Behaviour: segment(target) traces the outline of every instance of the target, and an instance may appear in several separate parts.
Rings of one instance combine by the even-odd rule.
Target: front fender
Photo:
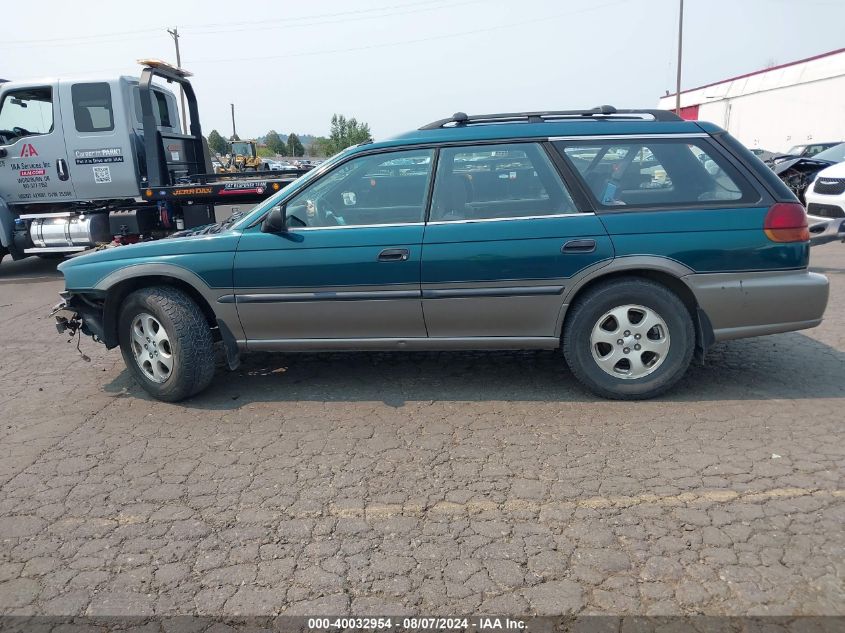
[[[235,340],[244,337],[235,304],[220,301],[221,297],[230,296],[232,292],[231,287],[211,287],[201,276],[189,269],[172,263],[150,262],[143,262],[122,267],[113,271],[98,281],[94,287],[95,292],[101,293],[105,296],[103,320],[106,325],[106,344],[117,344],[116,324],[118,312],[126,295],[137,287],[151,285],[145,280],[174,280],[180,282],[194,293],[205,303],[215,321],[224,323]]]

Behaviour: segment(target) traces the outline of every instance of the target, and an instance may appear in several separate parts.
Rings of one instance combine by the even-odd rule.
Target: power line
[[[122,41],[128,36],[135,36],[153,33],[160,33],[165,27],[157,27],[118,32],[73,36],[69,37],[20,40],[8,40],[0,41],[0,48],[30,47],[34,46],[73,45],[87,44],[94,40],[103,43]],[[266,20],[262,20],[260,24],[267,24],[308,21],[317,19],[383,12],[395,9],[440,3],[442,9],[450,5],[446,0],[415,0],[417,1],[390,5],[374,8],[330,13],[314,14],[306,16],[290,17]],[[240,22],[200,24],[183,27],[183,31],[200,31],[194,34],[205,34],[200,30],[210,28],[240,26],[256,26],[255,20]],[[371,17],[386,17],[402,14],[397,13]],[[215,32],[228,32],[230,28],[226,28],[222,31]]]
[[[367,9],[359,9],[347,11],[318,14],[314,14],[309,16],[291,16],[283,18],[261,20],[262,24],[291,22],[323,18],[328,17],[338,17],[384,11],[393,9],[430,4],[437,2],[442,2],[445,0],[417,0],[412,2],[408,2]],[[240,26],[253,26],[256,24],[255,20],[248,21],[191,25],[188,30],[223,27]]]
[[[189,66],[199,64],[220,63],[250,61],[261,61],[275,59],[285,59],[293,57],[304,57],[378,49],[429,42],[490,32],[532,24],[562,17],[572,16],[622,5],[628,0],[616,0],[599,5],[593,5],[577,10],[546,15],[526,20],[490,27],[393,42],[387,42],[354,47],[301,52],[294,52],[271,56],[264,55],[257,57],[214,59],[201,59],[185,62]],[[88,75],[120,71],[125,71],[132,64],[128,64],[122,67],[59,73],[63,75]]]
[[[155,29],[124,35],[113,34],[98,36],[93,36],[72,41],[52,40],[42,43],[32,43],[11,45],[7,46],[7,43],[0,41],[0,49],[7,48],[17,49],[32,48],[36,48],[41,49],[51,47],[63,47],[86,46],[95,42],[98,44],[108,44],[124,42],[128,40],[147,40],[157,35],[164,35],[164,28],[160,29]]]
[[[491,27],[438,35],[421,38],[344,48],[302,52],[298,53],[294,52],[280,55],[265,55],[254,57],[224,58],[220,59],[192,60],[185,62],[189,65],[267,60],[278,59],[286,59],[294,57],[304,57],[352,52],[421,43],[496,31],[541,22],[566,16],[571,16],[620,5],[628,0],[616,0],[602,5],[593,5],[579,10],[547,15],[534,18]]]
[[[442,3],[434,6],[427,6],[400,12],[385,13],[335,19],[289,24],[279,24],[268,26],[257,26],[253,25],[240,28],[226,28],[215,30],[206,30],[195,32],[191,31],[190,35],[194,37],[220,34],[225,33],[268,31],[299,28],[342,23],[354,22],[392,17],[453,8],[470,4],[477,4],[486,0],[465,0],[461,1],[447,0],[435,0]]]
[[[2,46],[24,44],[46,44],[79,41],[87,42],[93,39],[122,37],[123,36],[156,32],[160,32],[162,28],[150,28],[145,29],[97,35],[77,36],[62,38],[54,38],[27,40],[6,40],[2,41]]]

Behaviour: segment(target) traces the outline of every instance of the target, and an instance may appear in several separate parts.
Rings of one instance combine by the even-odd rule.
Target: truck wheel
[[[213,379],[215,360],[212,335],[204,314],[194,301],[181,290],[167,286],[141,289],[129,295],[122,305],[118,322],[120,346],[125,363],[144,389],[156,399],[171,402],[176,402],[196,394],[206,388]]]
[[[668,390],[683,376],[689,366],[694,349],[695,331],[688,309],[672,291],[657,283],[640,279],[625,279],[599,285],[578,298],[567,319],[563,337],[563,350],[570,369],[579,381],[595,394],[612,399],[631,400],[652,398]]]

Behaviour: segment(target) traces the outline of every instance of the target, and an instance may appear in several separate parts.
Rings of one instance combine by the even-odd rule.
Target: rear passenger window
[[[80,132],[91,132],[110,131],[114,129],[111,93],[108,83],[99,82],[97,83],[74,84],[71,88],[73,111],[76,130]]]
[[[649,140],[626,143],[617,141],[600,144],[587,142],[579,143],[558,142],[556,145],[581,175],[601,207],[609,208],[628,207],[691,206],[711,206],[715,203],[750,203],[759,200],[759,194],[737,171],[733,166],[704,142],[692,139],[678,140]]]
[[[578,212],[559,175],[542,147],[535,143],[519,143],[450,148],[441,149],[430,216],[430,221],[453,221],[536,216]]]

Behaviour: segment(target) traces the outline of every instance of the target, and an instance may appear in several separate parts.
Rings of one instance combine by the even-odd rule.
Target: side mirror
[[[262,232],[269,233],[281,233],[286,231],[286,223],[285,210],[283,205],[277,205],[272,207],[262,222]]]

